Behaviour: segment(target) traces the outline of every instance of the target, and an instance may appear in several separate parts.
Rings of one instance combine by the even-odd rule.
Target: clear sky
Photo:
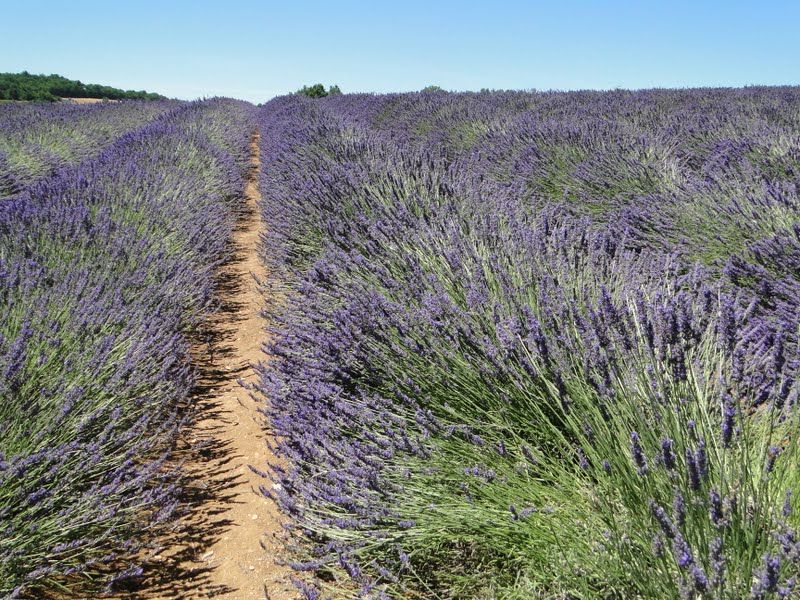
[[[539,1],[333,0],[325,2],[297,0],[169,1],[0,0],[0,72],[58,73],[88,83],[100,83],[128,89],[145,89],[184,99],[221,94],[260,102],[317,82],[339,85],[342,91],[412,91],[433,83],[449,90],[507,89],[589,89],[800,84],[800,0],[679,0]]]

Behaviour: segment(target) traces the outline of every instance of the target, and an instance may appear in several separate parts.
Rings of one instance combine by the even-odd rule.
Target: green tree
[[[17,74],[13,73],[0,73],[0,99],[12,100],[53,101],[66,97],[90,97],[114,99],[164,99],[164,96],[146,92],[128,91],[98,84],[84,84],[77,80],[70,80],[62,76],[54,74],[48,75],[32,75],[26,71]]]
[[[298,94],[307,96],[313,98],[322,98],[328,96],[338,95],[342,93],[338,85],[331,85],[327,91],[322,83],[317,83],[310,86],[305,86],[296,92]]]
[[[310,86],[305,86],[296,93],[303,95],[313,98],[320,98],[324,97],[328,95],[328,93],[325,89],[324,85],[320,83],[315,84]]]

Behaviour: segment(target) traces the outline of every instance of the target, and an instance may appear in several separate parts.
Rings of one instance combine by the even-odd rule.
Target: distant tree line
[[[59,75],[33,75],[24,70],[22,73],[0,73],[0,100],[49,101],[56,101],[62,98],[96,98],[117,100],[122,99],[140,99],[153,100],[166,98],[161,95],[144,91],[121,90],[113,87],[96,84],[85,84],[76,80],[71,80]]]
[[[338,85],[332,85],[326,90],[325,86],[321,83],[317,83],[309,86],[305,86],[297,91],[296,94],[304,95],[313,98],[319,98],[336,95],[342,93]],[[424,93],[431,93],[446,92],[443,88],[437,85],[428,85],[420,91]]]
[[[296,92],[298,94],[307,96],[313,98],[320,98],[328,96],[338,95],[342,93],[338,85],[332,85],[326,90],[324,84],[319,83],[309,86],[305,86]]]

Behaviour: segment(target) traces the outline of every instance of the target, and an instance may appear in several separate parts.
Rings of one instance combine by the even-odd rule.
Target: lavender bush
[[[226,258],[243,186],[249,140],[253,127],[251,106],[239,101],[216,99],[184,104],[144,127],[123,135],[95,158],[29,185],[24,192],[0,202],[0,526],[0,593],[5,597],[35,596],[44,588],[87,593],[139,575],[153,536],[173,522],[180,509],[180,469],[168,459],[181,427],[192,414],[187,402],[193,383],[188,337],[212,304],[215,268]]]
[[[800,259],[797,190],[798,92],[795,88],[554,94],[505,93],[341,96],[316,102],[297,97],[274,99],[261,112],[263,210],[270,233],[262,239],[263,260],[286,281],[280,300],[267,307],[277,324],[258,388],[270,401],[269,415],[283,461],[268,468],[275,485],[264,485],[291,517],[297,544],[293,567],[317,575],[297,581],[306,596],[535,597],[761,598],[794,596],[798,574],[797,455],[798,286]]]

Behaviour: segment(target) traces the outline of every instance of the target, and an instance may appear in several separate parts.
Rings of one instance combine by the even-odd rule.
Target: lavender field
[[[264,357],[250,393],[260,401],[273,455],[252,468],[264,475],[261,493],[278,504],[285,524],[284,551],[263,560],[287,562],[296,594],[309,598],[791,598],[800,594],[800,472],[798,464],[800,333],[800,87],[673,91],[426,93],[279,97],[260,107],[234,100],[132,102],[92,107],[0,105],[0,597],[29,598],[112,593],[145,585],[153,554],[190,507],[185,472],[174,453],[197,416],[197,359],[208,317],[220,311],[220,267],[230,260],[255,132],[260,143],[260,258],[269,273],[264,288]]]
[[[270,470],[277,487],[268,490],[292,518],[298,583],[308,597],[531,598],[767,598],[795,596],[798,561],[798,302],[800,298],[800,137],[800,92],[794,88],[684,91],[355,95],[314,100],[280,97],[261,110],[263,215],[270,231],[263,241],[263,258],[279,277],[286,300],[272,305],[274,332],[260,386],[284,461]]]

